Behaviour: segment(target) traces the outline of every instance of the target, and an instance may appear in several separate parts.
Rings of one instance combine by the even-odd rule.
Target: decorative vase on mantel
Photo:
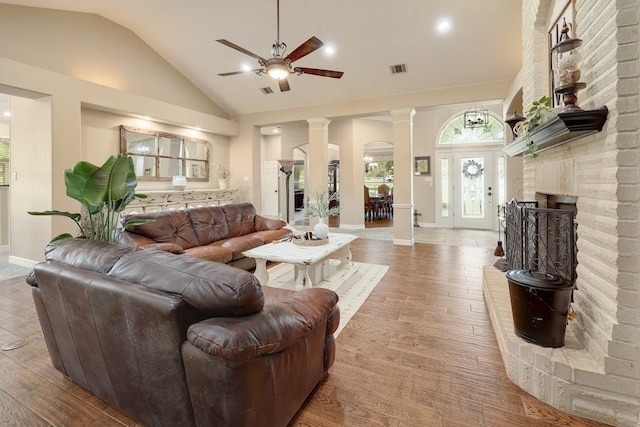
[[[315,224],[314,229],[314,234],[316,239],[321,239],[319,240],[326,239],[328,236],[329,232],[329,228],[325,221],[323,217],[319,217],[319,220],[317,224]]]
[[[228,178],[221,178],[223,179],[218,179],[219,189],[228,189],[229,185],[229,181]]]

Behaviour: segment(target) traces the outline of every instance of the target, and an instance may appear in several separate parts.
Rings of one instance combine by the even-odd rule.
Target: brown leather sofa
[[[146,426],[286,426],[334,361],[335,347],[333,334],[339,322],[338,296],[330,290],[315,288],[296,292],[260,286],[258,280],[249,272],[227,265],[155,250],[142,250],[121,245],[78,239],[65,239],[50,244],[46,249],[46,262],[38,263],[27,278],[32,290],[38,316],[53,365],[68,378]]]
[[[229,264],[247,270],[255,267],[255,260],[243,256],[243,252],[273,241],[291,236],[291,231],[283,228],[287,222],[276,219],[270,219],[256,214],[255,207],[249,203],[218,206],[199,207],[180,211],[173,211],[128,215],[123,218],[123,222],[139,219],[154,219],[152,222],[130,228],[119,234],[118,242],[125,245],[163,250],[192,257],[201,258]]]

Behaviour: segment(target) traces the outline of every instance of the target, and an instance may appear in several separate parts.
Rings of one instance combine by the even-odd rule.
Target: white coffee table
[[[267,261],[286,263],[294,265],[294,279],[296,289],[300,289],[326,279],[328,271],[322,267],[334,253],[338,253],[340,261],[337,267],[337,272],[352,266],[349,244],[358,237],[354,235],[338,233],[329,233],[329,243],[317,246],[305,246],[297,245],[290,241],[271,243],[243,252],[244,256],[256,259],[256,267],[254,275],[258,278],[263,287],[269,283],[269,274],[266,268]]]

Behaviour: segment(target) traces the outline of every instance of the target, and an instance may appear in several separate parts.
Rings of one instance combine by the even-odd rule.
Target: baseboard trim
[[[413,246],[414,244],[414,239],[408,239],[410,240],[404,239],[394,239],[393,242],[394,245],[407,246]]]
[[[29,268],[33,269],[38,262],[39,261],[35,261],[19,257],[13,256],[10,255],[8,259],[9,263],[23,267]]]
[[[363,230],[366,228],[364,224],[340,224],[339,229],[354,230]]]

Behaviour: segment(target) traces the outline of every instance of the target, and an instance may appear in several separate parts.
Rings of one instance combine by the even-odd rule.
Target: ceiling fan
[[[228,76],[253,72],[259,75],[266,74],[278,81],[280,89],[282,92],[291,90],[287,78],[289,75],[295,73],[299,75],[307,74],[340,79],[344,73],[340,71],[334,71],[322,69],[302,67],[292,67],[292,63],[313,52],[323,46],[323,42],[314,36],[309,39],[286,56],[284,56],[287,47],[285,43],[280,42],[280,13],[279,0],[277,0],[277,38],[272,47],[272,57],[266,59],[235,44],[224,39],[217,39],[218,42],[239,51],[256,59],[262,68],[245,71],[237,71],[218,74],[221,76]]]

